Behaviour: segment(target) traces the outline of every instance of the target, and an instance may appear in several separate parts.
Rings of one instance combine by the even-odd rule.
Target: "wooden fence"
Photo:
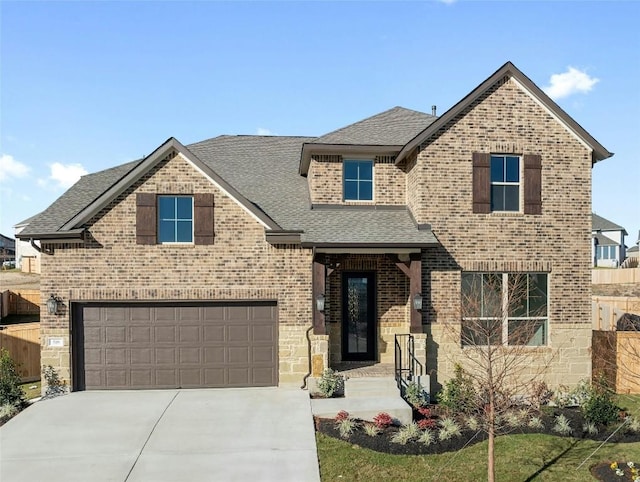
[[[9,291],[9,314],[24,315],[29,315],[40,314],[40,290],[21,290],[16,292]]]
[[[28,323],[0,326],[0,348],[6,349],[16,364],[23,382],[35,381],[41,379],[40,354],[41,349],[40,340],[40,322]]]
[[[592,269],[592,284],[609,284],[632,283],[640,283],[640,267],[638,268],[616,269]]]
[[[640,298],[633,297],[592,296],[592,325],[594,330],[615,330],[617,322],[624,313],[630,313],[640,315]]]
[[[615,387],[616,393],[633,394],[640,394],[640,372],[637,368],[640,364],[640,332],[634,331],[593,331],[592,350],[592,371],[594,380],[604,377],[611,387]]]

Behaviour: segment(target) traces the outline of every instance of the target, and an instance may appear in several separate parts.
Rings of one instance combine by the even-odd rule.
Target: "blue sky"
[[[44,209],[82,173],[101,170],[147,155],[171,135],[186,144],[225,134],[320,135],[397,105],[428,112],[435,103],[442,114],[509,59],[556,100],[560,106],[616,156],[593,168],[593,208],[597,213],[627,228],[630,246],[636,241],[640,223],[640,76],[640,2],[479,2],[465,1],[397,2],[54,2],[4,1],[0,4],[0,234],[13,235],[12,225]]]

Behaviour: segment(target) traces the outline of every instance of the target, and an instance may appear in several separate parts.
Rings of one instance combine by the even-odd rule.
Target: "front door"
[[[371,272],[343,272],[342,287],[342,359],[346,361],[353,360],[370,360],[375,361],[376,318],[375,307],[375,274]]]

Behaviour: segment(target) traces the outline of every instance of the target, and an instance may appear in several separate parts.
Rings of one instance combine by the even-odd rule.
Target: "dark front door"
[[[375,301],[375,274],[371,272],[349,272],[343,273],[342,286],[342,360],[375,360],[375,341],[376,337],[375,328],[376,324]]]

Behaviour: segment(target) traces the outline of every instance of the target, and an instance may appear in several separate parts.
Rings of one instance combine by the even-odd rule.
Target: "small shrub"
[[[480,423],[477,417],[470,415],[465,418],[465,423],[468,428],[473,431],[477,431],[480,427]]]
[[[354,432],[357,427],[357,423],[354,419],[350,418],[346,418],[337,422],[338,430],[341,437],[347,438]]]
[[[589,435],[597,435],[598,433],[598,429],[596,425],[594,423],[590,422],[586,422],[583,426],[583,432]]]
[[[628,416],[626,422],[626,430],[635,433],[640,433],[640,419],[634,417]]]
[[[410,421],[410,423],[401,427],[391,438],[391,442],[399,444],[404,445],[410,441],[419,438],[421,434],[421,432],[416,423]]]
[[[553,393],[548,387],[544,381],[537,381],[533,383],[531,391],[531,403],[535,408],[539,408],[543,405],[547,404],[551,400]]]
[[[42,372],[46,382],[46,388],[44,398],[46,399],[55,397],[61,395],[65,394],[67,390],[66,382],[61,381],[57,372],[51,365],[46,365],[48,366],[43,366]]]
[[[436,440],[436,437],[433,431],[429,430],[424,430],[418,439],[418,441],[426,446],[432,445]]]
[[[393,424],[393,419],[388,413],[382,412],[374,417],[373,421],[375,425],[378,429],[383,430],[387,428]]]
[[[554,431],[563,435],[568,435],[572,434],[573,429],[572,428],[569,421],[565,416],[561,414],[555,418],[555,423],[553,427]]]
[[[436,420],[432,418],[426,418],[419,420],[417,424],[418,426],[421,430],[432,429],[436,428],[437,426]]]
[[[6,349],[0,348],[0,405],[10,404],[16,407],[21,407],[25,402],[25,396],[20,386],[21,380],[16,367],[15,363]]]
[[[527,424],[528,426],[529,427],[533,429],[540,430],[544,428],[544,424],[541,418],[536,416],[532,416],[529,420]]]
[[[514,429],[519,427],[523,425],[524,420],[519,412],[514,411],[510,411],[505,415],[504,419],[506,424],[509,428]]]
[[[420,414],[421,415],[426,418],[430,418],[432,415],[431,409],[427,407],[419,407],[417,410]]]
[[[338,412],[335,418],[335,421],[338,422],[345,420],[349,418],[349,414],[347,411],[343,410],[342,410]]]
[[[19,412],[18,408],[14,405],[9,403],[7,403],[0,406],[0,421],[7,420],[11,418]]]
[[[372,423],[365,423],[363,427],[364,431],[368,436],[373,437],[374,437],[380,434],[380,430],[376,424]]]
[[[595,424],[607,425],[618,420],[619,416],[619,407],[616,406],[611,392],[606,385],[597,385],[591,389],[589,398],[580,406],[586,420]]]
[[[454,371],[454,377],[445,383],[443,389],[439,392],[437,397],[439,405],[443,407],[450,413],[469,413],[473,410],[475,403],[476,395],[471,378],[465,372],[461,365],[456,364]]]
[[[423,407],[427,402],[427,398],[424,389],[420,383],[413,381],[408,384],[405,393],[405,397],[408,403],[415,407]]]
[[[456,436],[456,437],[461,435],[461,431],[460,427],[456,421],[451,418],[446,417],[440,420],[440,429],[438,432],[438,438],[442,441],[448,440]]]
[[[330,368],[326,368],[318,382],[318,388],[320,392],[324,397],[329,398],[333,397],[336,393],[342,390],[344,384],[344,380],[342,376]]]
[[[582,380],[574,389],[570,390],[565,386],[561,386],[552,396],[551,401],[557,406],[561,408],[581,406],[591,397],[591,384],[586,380]]]

